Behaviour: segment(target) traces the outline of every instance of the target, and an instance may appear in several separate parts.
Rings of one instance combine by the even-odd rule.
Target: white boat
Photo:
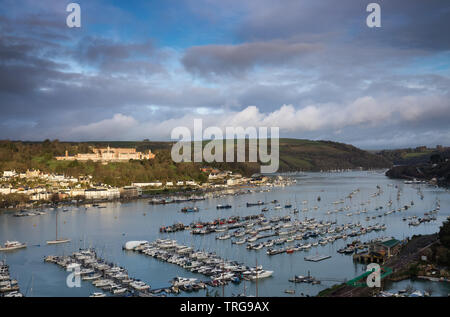
[[[21,293],[17,291],[13,291],[13,292],[8,293],[3,296],[6,297],[23,297],[23,293],[22,295]]]
[[[83,280],[95,280],[101,278],[101,274],[99,273],[96,274],[83,276],[82,279]]]
[[[198,280],[195,278],[191,278],[175,277],[171,282],[173,286],[186,286],[194,283]]]
[[[150,286],[141,281],[134,281],[130,283],[130,286],[136,289],[137,290],[146,290],[150,288]]]
[[[99,292],[95,292],[93,293],[88,297],[106,297],[106,294]]]
[[[58,214],[57,210],[55,214],[56,216],[56,238],[55,240],[51,240],[47,241],[47,244],[53,245],[51,244],[57,244],[66,243],[72,241],[69,239],[58,239],[58,225]]]
[[[81,267],[82,266],[78,263],[71,263],[66,266],[66,270],[70,271]]]
[[[262,269],[254,272],[248,277],[252,280],[260,279],[265,278],[272,276],[273,272],[274,271],[262,270]]]
[[[24,248],[28,247],[27,246],[25,243],[21,243],[17,241],[6,241],[4,245],[4,247],[0,248],[0,251],[9,251]]]
[[[112,290],[113,294],[122,294],[126,292],[127,292],[127,288],[122,287],[118,287],[116,288],[115,288]]]

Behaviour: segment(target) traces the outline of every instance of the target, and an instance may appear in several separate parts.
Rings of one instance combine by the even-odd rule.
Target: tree
[[[439,237],[441,244],[447,248],[450,248],[450,221],[448,218],[443,224],[440,229],[439,233]]]

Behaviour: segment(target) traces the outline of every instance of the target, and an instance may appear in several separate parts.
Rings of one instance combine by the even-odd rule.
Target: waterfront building
[[[387,238],[380,241],[378,241],[374,243],[369,246],[369,252],[374,252],[382,255],[386,257],[389,257],[394,255],[397,254],[400,249],[401,245],[401,241],[398,240],[393,238]]]
[[[131,186],[138,187],[160,187],[164,184],[163,183],[159,181],[154,181],[156,182],[139,183],[132,183]]]
[[[85,190],[85,198],[88,200],[106,200],[111,199],[120,198],[120,193],[119,189],[115,188],[91,188]]]
[[[120,197],[125,198],[129,198],[138,197],[142,196],[142,189],[141,187],[133,186],[126,186],[120,189]]]

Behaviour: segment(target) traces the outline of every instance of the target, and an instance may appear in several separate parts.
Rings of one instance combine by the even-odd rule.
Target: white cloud
[[[224,111],[219,114],[207,111],[200,113],[190,113],[183,116],[162,121],[152,120],[144,122],[132,117],[121,114],[115,114],[112,118],[71,129],[69,133],[72,138],[85,139],[100,139],[115,140],[151,138],[161,140],[170,140],[170,131],[176,127],[185,126],[193,131],[193,120],[199,118],[203,119],[203,128],[214,126],[222,128],[229,127],[247,127],[251,126],[260,127],[279,127],[281,133],[297,133],[312,132],[319,134],[327,132],[343,134],[343,129],[356,127],[362,131],[366,129],[379,128],[385,130],[386,125],[392,128],[402,124],[419,122],[425,120],[441,119],[450,114],[450,103],[448,99],[442,96],[408,96],[386,100],[367,96],[357,99],[348,104],[313,104],[298,109],[291,105],[283,105],[278,109],[263,114],[257,106],[249,106],[240,111]],[[410,135],[406,132],[398,137],[398,141],[406,141],[405,136]],[[370,140],[363,140],[368,144],[378,144],[375,137]],[[351,135],[353,140],[356,135]]]

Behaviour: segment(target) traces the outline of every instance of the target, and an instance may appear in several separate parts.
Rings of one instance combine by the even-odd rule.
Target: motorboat
[[[28,246],[24,243],[21,243],[17,241],[6,241],[4,245],[4,247],[0,247],[0,251],[8,251],[15,250],[25,248]]]

